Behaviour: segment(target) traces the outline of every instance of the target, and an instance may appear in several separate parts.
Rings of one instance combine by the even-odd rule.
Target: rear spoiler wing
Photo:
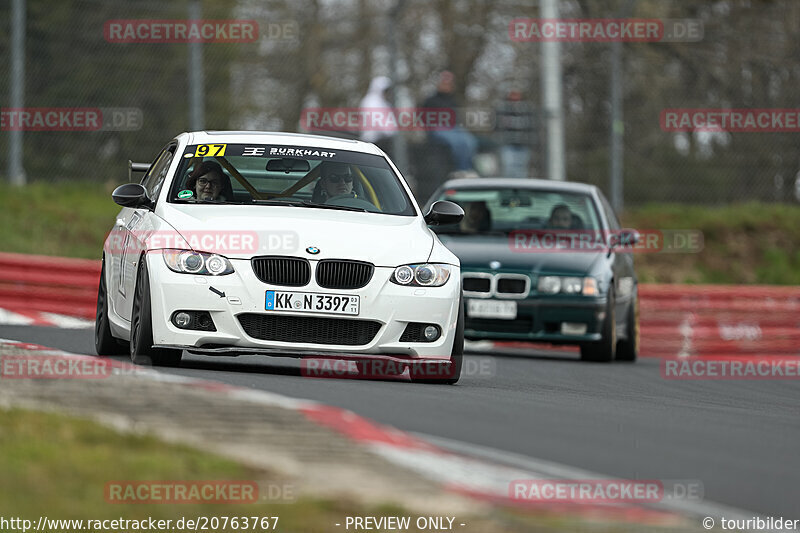
[[[134,172],[141,173],[145,173],[150,169],[151,165],[150,163],[139,163],[128,160],[128,172],[129,182],[133,181],[132,177]]]

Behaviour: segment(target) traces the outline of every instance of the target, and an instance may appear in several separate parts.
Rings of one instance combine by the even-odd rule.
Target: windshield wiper
[[[368,212],[366,209],[357,207],[343,206],[332,204],[322,204],[309,201],[289,201],[253,199],[252,203],[258,205],[281,206],[328,209],[361,212]]]
[[[262,205],[287,206],[300,207],[304,207],[303,203],[296,201],[285,201],[265,199],[253,199],[252,202],[253,204]]]
[[[344,206],[333,204],[324,204],[316,203],[309,201],[302,201],[302,207],[329,209],[350,211],[359,212],[368,212],[366,209],[362,208],[348,206]]]
[[[212,205],[245,205],[241,202],[223,201],[205,201],[194,199],[174,199],[173,203],[189,204]]]

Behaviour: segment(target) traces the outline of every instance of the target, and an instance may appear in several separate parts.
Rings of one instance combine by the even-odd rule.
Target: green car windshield
[[[251,144],[217,144],[213,145],[190,145],[185,148],[169,196],[170,203],[257,205],[278,205],[327,208],[395,215],[414,216],[416,212],[399,179],[384,157],[358,152],[317,148]],[[213,184],[213,194],[209,194],[203,188],[210,180]],[[324,175],[334,182],[329,188],[323,182]]]
[[[509,233],[516,230],[543,229],[599,230],[602,226],[592,197],[586,194],[522,188],[471,188],[459,190],[451,189],[445,190],[438,199],[451,201],[461,206],[465,212],[465,218],[458,224],[437,226],[432,228],[435,232],[450,234],[482,234]]]

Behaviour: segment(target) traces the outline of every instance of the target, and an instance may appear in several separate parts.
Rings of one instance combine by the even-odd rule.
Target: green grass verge
[[[18,409],[0,410],[0,517],[31,520],[35,526],[40,516],[56,519],[110,520],[151,518],[158,520],[205,517],[279,517],[277,532],[304,533],[342,530],[335,523],[342,523],[346,516],[417,516],[393,504],[366,507],[345,499],[315,499],[296,497],[292,502],[227,504],[120,504],[106,502],[104,490],[107,483],[115,481],[162,481],[225,480],[256,481],[262,489],[267,484],[285,486],[291,483],[261,471],[255,471],[230,460],[185,446],[165,443],[152,436],[121,434],[94,422],[62,415]],[[513,533],[575,530],[575,520],[568,517],[527,515],[518,513],[495,512],[492,517],[457,517],[461,521],[466,521],[469,527],[455,527],[467,533]],[[224,531],[235,531],[230,525]]]
[[[113,202],[110,195],[114,185],[108,184],[67,182],[50,184],[34,183],[22,188],[6,187],[0,198],[0,251],[34,254],[99,259],[105,237],[112,227],[120,207]]]
[[[718,207],[683,205],[650,205],[626,211],[622,218],[625,226],[643,229],[688,229],[701,231],[704,236],[703,252],[678,254],[656,253],[636,254],[635,259],[640,279],[646,282],[800,284],[800,207],[792,205],[750,203]],[[0,199],[0,251],[98,259],[105,236],[110,229],[120,208],[109,198],[115,184],[66,182],[49,184],[35,183],[23,188],[7,187]]]
[[[651,205],[627,211],[622,218],[625,226],[649,230],[677,229],[702,231],[705,248],[699,253],[642,253],[635,256],[637,271],[641,281],[700,283],[767,284],[800,285],[800,206],[793,205],[748,203],[719,207],[672,205]]]
[[[302,502],[293,505],[229,504],[198,505],[128,504],[114,504],[106,502],[104,494],[106,483],[113,481],[146,480],[264,480],[264,473],[250,470],[232,461],[184,446],[167,444],[151,436],[124,435],[90,421],[54,414],[13,409],[0,412],[0,507],[0,516],[71,518],[95,519],[149,516],[165,519],[206,513],[208,516],[281,513],[281,518],[300,519],[303,513],[311,513],[309,525],[324,516],[324,512],[313,511],[317,506]]]

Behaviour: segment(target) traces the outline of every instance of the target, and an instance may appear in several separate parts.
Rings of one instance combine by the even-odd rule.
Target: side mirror
[[[622,229],[617,232],[613,232],[608,239],[608,251],[607,256],[610,256],[614,248],[621,247],[629,251],[636,244],[641,241],[641,235],[634,229]]]
[[[146,190],[141,184],[135,183],[129,183],[117,187],[112,193],[112,197],[115,203],[124,207],[144,207],[148,208],[152,207],[152,202],[148,196]]]
[[[452,202],[443,200],[434,202],[431,206],[429,212],[424,216],[425,222],[429,225],[446,225],[459,223],[464,217],[464,211],[459,205]]]
[[[632,246],[636,244],[641,241],[641,236],[637,230],[633,229],[623,229],[618,232],[617,244],[624,246]]]

